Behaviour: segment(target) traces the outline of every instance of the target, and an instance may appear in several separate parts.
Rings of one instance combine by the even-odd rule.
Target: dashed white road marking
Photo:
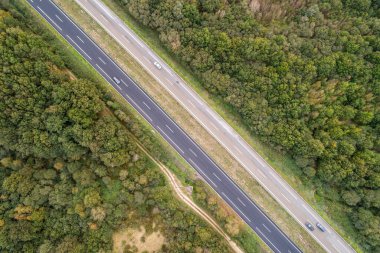
[[[112,78],[100,67],[97,63],[96,65],[108,78],[112,80]]]
[[[250,223],[251,221],[238,207],[223,191],[222,194],[222,195],[227,198],[232,205],[246,218]]]
[[[51,21],[61,32],[62,30],[62,28],[52,19],[38,6],[36,7]]]
[[[189,150],[195,157],[199,157],[198,156],[190,147]]]
[[[219,181],[223,181],[214,173],[213,174]]]
[[[291,202],[281,191],[280,193],[290,204]]]
[[[99,60],[105,65],[106,65],[106,62],[100,57],[98,57]]]
[[[306,210],[314,219],[318,221],[318,219],[309,209],[305,204],[302,204],[302,205]]]
[[[246,205],[239,197],[237,198],[240,203],[245,207],[246,207]]]
[[[239,154],[243,154],[241,150],[236,146],[234,146],[235,150],[238,151]]]
[[[260,172],[258,173],[262,175],[262,177],[267,178],[267,177],[259,168],[255,171]]]
[[[61,20],[59,21],[63,23],[63,21],[59,16],[55,14],[56,18],[59,20]]]
[[[174,144],[181,152],[182,153],[184,154],[184,152],[170,137],[164,132],[166,131],[164,131],[158,126],[156,127],[169,139],[172,144],[173,142],[173,146]]]
[[[271,231],[263,222],[262,226],[267,230],[268,230],[269,233],[271,233]]]
[[[129,87],[129,85],[121,79],[121,82],[127,87]]]
[[[274,247],[277,251],[281,253],[281,251],[269,240],[261,230],[257,227],[255,227],[262,236]]]
[[[132,102],[145,116],[149,119],[149,121],[153,122],[153,121],[149,115],[133,100],[126,92],[125,94]]]
[[[165,125],[173,134],[174,132],[166,123]]]
[[[143,101],[143,104],[150,110],[152,109]]]
[[[78,35],[77,37],[84,45],[85,43]]]
[[[202,169],[200,169],[200,168],[190,157],[189,159],[190,163],[200,171],[204,177],[206,177],[215,187],[216,189],[217,187],[217,185],[204,173]]]
[[[197,108],[192,101],[188,99],[187,101],[195,108]]]
[[[109,20],[102,14],[100,14],[103,19],[107,22],[109,22]]]
[[[93,59],[78,45],[69,35],[65,35],[81,50],[91,61]]]

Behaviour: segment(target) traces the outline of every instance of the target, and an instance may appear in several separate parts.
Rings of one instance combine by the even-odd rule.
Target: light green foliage
[[[216,252],[229,252],[229,247],[220,236],[197,216],[182,207],[172,194],[159,170],[138,150],[130,132],[126,130],[106,106],[96,84],[76,74],[77,79],[70,75],[66,66],[68,59],[64,52],[57,50],[65,46],[60,44],[49,34],[45,34],[42,26],[23,8],[13,8],[7,0],[3,7],[12,8],[9,12],[2,10],[4,2],[0,2],[0,194],[0,252],[38,252],[42,253],[63,252],[87,253],[92,252],[112,252],[112,233],[123,228],[138,228],[142,225],[150,228],[153,223],[166,239],[166,243],[161,252],[193,252],[195,248]],[[135,128],[136,134],[138,124],[132,124],[125,114],[123,119]]]
[[[199,77],[204,87],[213,95],[222,99],[239,113],[248,129],[278,150],[292,155],[304,173],[303,179],[307,184],[326,185],[340,193],[340,201],[347,205],[347,216],[354,217],[348,210],[355,214],[362,208],[379,218],[379,207],[365,201],[364,192],[378,190],[380,186],[379,124],[380,62],[380,18],[379,2],[372,0],[341,0],[301,1],[283,20],[269,21],[267,15],[256,9],[252,15],[246,1],[177,1],[173,6],[173,1],[117,0],[122,7],[141,23],[157,32],[164,45]],[[380,241],[375,238],[368,240],[363,230],[356,230],[355,236],[365,250],[371,252],[380,250]],[[262,4],[264,12],[266,2],[273,4],[278,1],[257,1]],[[282,5],[285,10],[291,9],[293,2]],[[351,217],[351,229],[355,227],[355,219]],[[255,19],[260,13],[264,19]]]

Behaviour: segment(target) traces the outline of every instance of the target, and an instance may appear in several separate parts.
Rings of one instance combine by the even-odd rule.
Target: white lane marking
[[[262,236],[274,247],[277,251],[281,253],[281,251],[269,240],[261,230],[257,227],[255,227]]]
[[[78,45],[69,35],[65,35],[81,50],[91,61],[93,59]]]
[[[152,58],[156,58],[156,54],[155,56],[149,49],[148,53]]]
[[[163,131],[157,124],[157,128],[169,139],[172,144],[173,142],[173,146],[174,144],[181,152],[182,153],[184,154],[184,152],[170,137],[164,132],[166,131]]]
[[[143,57],[146,61],[150,62],[150,60],[144,55]]]
[[[121,82],[128,87],[130,86],[121,79]]]
[[[165,125],[173,134],[174,132],[166,123]]]
[[[152,109],[143,101],[143,104],[150,110]]]
[[[219,181],[223,181],[214,173],[213,174]]]
[[[112,18],[110,19],[114,19],[112,15],[111,13],[110,15],[110,13],[100,2],[96,1],[97,5],[109,16]]]
[[[148,119],[152,122],[153,122],[153,121],[149,115],[133,100],[126,92],[125,94],[132,102]]]
[[[112,80],[112,78],[100,67],[97,63],[96,65],[108,78]]]
[[[120,86],[116,83],[117,86],[119,90],[122,90]]]
[[[106,62],[100,57],[98,57],[99,60],[105,65],[106,65]]]
[[[250,222],[252,221],[238,208],[238,206],[223,192],[222,191],[222,195],[226,197],[229,201],[242,215]]]
[[[62,15],[66,16],[71,23],[78,28],[79,31],[83,34],[88,37],[84,32],[80,29],[79,28],[76,24],[71,21],[71,19],[69,19],[65,13],[64,13],[59,9],[58,9],[62,14]],[[90,40],[91,42],[103,52],[99,47],[97,44],[93,43],[91,39]],[[125,29],[123,25],[122,27],[122,24],[118,24],[124,29]],[[137,41],[140,45],[141,46],[142,46],[139,41]],[[296,247],[291,241],[290,243]],[[301,224],[303,224],[300,221],[298,222]],[[128,78],[132,81],[128,76],[126,77]],[[249,198],[247,199],[252,202]],[[296,248],[299,253],[300,251]],[[115,65],[119,68],[120,70],[119,66]],[[96,19],[94,16],[92,17]],[[238,187],[239,191],[242,191],[239,189]],[[129,51],[131,53],[128,49],[126,50]],[[51,0],[48,1],[51,2]],[[82,7],[84,7],[83,4]],[[137,87],[139,88],[138,85]],[[172,121],[170,118],[169,119]],[[181,130],[180,127],[179,129]],[[230,178],[229,180],[231,181]],[[286,236],[285,238],[287,239]],[[325,246],[324,248],[326,249]],[[142,65],[144,65],[143,63]]]
[[[169,84],[173,85],[172,81],[165,77],[165,79]]]
[[[269,233],[271,233],[271,231],[263,222],[262,226],[267,230],[268,230]]]
[[[290,204],[291,202],[281,191],[280,193]]]
[[[345,249],[346,249],[346,246],[339,240],[335,240]],[[339,239],[339,238],[338,237],[338,239]]]
[[[195,157],[199,157],[198,156],[190,147],[189,150]]]
[[[217,185],[204,173],[202,169],[200,169],[200,168],[190,157],[189,159],[190,163],[203,174],[203,176],[207,178],[215,187],[216,189],[217,187]]]
[[[239,197],[237,198],[240,203],[245,207],[246,207],[246,205]]]
[[[173,77],[174,77],[174,75],[170,70],[166,69],[167,72]]]
[[[236,146],[234,146],[235,150],[236,150],[240,153],[238,154],[243,154],[241,150]]]
[[[37,8],[51,21],[61,32],[62,30],[62,28],[57,24],[56,23],[56,22],[49,17],[38,5]]]
[[[63,23],[63,21],[59,16],[55,14],[56,18],[59,20],[61,20],[59,21]]]
[[[213,126],[213,129],[214,127],[217,131],[218,129],[215,124],[211,121],[208,122]]]
[[[100,14],[103,19],[107,22],[109,22],[109,20],[102,14]]]
[[[128,38],[126,35],[123,35],[123,37],[128,41],[126,42],[130,42],[129,36]]]
[[[84,45],[85,43],[78,35],[77,37]]]
[[[140,47],[144,48],[144,45],[138,40],[140,39],[138,39],[134,36],[132,32],[128,31],[125,27],[123,23],[122,25],[120,22],[119,26],[125,31],[138,43]]]
[[[302,204],[302,205],[311,216],[317,221],[318,221],[318,219],[309,209],[305,204]]]
[[[264,174],[258,167],[256,171],[260,173],[262,176],[262,177],[267,178],[265,174]]]
[[[187,101],[195,108],[197,108],[192,101],[188,99]]]

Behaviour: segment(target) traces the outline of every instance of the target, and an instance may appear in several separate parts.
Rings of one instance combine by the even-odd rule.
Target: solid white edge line
[[[279,252],[281,253],[281,251],[269,240],[261,230],[257,227],[256,228],[261,235],[265,237],[268,242]]]
[[[48,16],[38,5],[37,8],[51,21],[61,32],[62,30],[62,28],[53,20],[51,20],[53,19],[49,17],[51,16]]]
[[[184,151],[170,138],[165,132],[165,131],[160,128],[161,127],[157,125],[157,128],[169,139],[172,144],[173,142],[173,146],[174,144],[184,155]]]
[[[242,212],[238,206],[223,192],[222,191],[222,195],[228,199],[229,201],[241,214],[251,223],[251,220],[243,213],[245,212]]]
[[[63,23],[63,21],[59,16],[55,14],[56,18],[59,20],[61,20],[59,21]]]
[[[79,49],[91,60],[93,59],[78,45],[67,33],[66,35]]]
[[[295,217],[292,212],[288,212],[293,215],[291,216],[296,219],[301,226],[302,224],[303,223],[299,221],[298,218]],[[127,49],[126,49],[130,54],[134,56],[137,61],[138,61],[134,54],[129,51],[131,50]],[[323,248],[329,252],[327,248],[322,244],[321,244]],[[298,252],[300,252],[296,246],[291,242],[292,246],[293,244],[295,248],[296,248]],[[319,242],[320,242],[312,233],[311,235]],[[285,209],[289,211],[281,202],[280,203]],[[88,35],[84,33],[80,28],[79,30],[88,37]],[[70,20],[72,19],[68,19],[74,24],[77,28],[77,25]],[[81,4],[79,5],[83,7],[81,8],[87,9]],[[91,15],[91,14],[87,12],[91,16],[95,19],[97,20],[96,18]],[[98,45],[94,43],[96,47],[97,45],[98,49],[100,47]],[[62,14],[62,12],[58,7],[58,9]],[[114,37],[114,39],[115,39],[120,42],[119,40]],[[123,27],[120,23],[120,27],[124,28]],[[271,195],[275,198],[276,199],[275,195]],[[64,12],[63,14],[67,17],[67,16]],[[263,187],[267,189],[265,186]],[[239,191],[242,191],[239,189],[238,187]],[[248,199],[252,202],[249,198]],[[50,0],[49,0],[50,2],[52,1]],[[339,233],[338,236],[340,236]],[[287,239],[288,241],[290,240],[288,239]],[[130,79],[128,76],[127,77]],[[215,135],[214,137],[216,138]],[[281,229],[280,231],[282,232]],[[335,231],[334,232],[337,234]],[[287,238],[286,235],[285,237]],[[142,65],[144,65],[143,63]],[[139,87],[138,85],[137,87]],[[107,56],[108,58],[108,55]],[[141,62],[140,63],[141,65]]]

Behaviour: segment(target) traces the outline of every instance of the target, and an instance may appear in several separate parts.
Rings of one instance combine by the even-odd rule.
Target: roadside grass
[[[52,45],[58,48],[62,53],[66,55],[68,59],[64,64],[69,68],[73,68],[73,74],[76,76],[81,76],[94,82],[100,90],[106,92],[105,97],[112,97],[112,102],[115,102],[116,106],[126,113],[138,127],[144,131],[144,134],[149,135],[148,138],[153,139],[154,143],[153,148],[162,148],[158,153],[165,162],[165,166],[170,167],[170,170],[173,171],[179,181],[183,183],[188,181],[189,176],[195,180],[196,176],[192,171],[192,175],[186,174],[191,171],[191,167],[187,165],[184,159],[176,153],[171,147],[141,116],[129,103],[125,102],[124,98],[84,59],[72,46],[68,44],[56,30],[52,27],[39,15],[35,13],[34,9],[25,2],[21,2],[16,4],[17,6],[28,12],[39,21],[39,28],[49,30],[50,34],[47,33],[43,36],[49,36],[56,44]],[[153,159],[149,165],[154,167],[159,165],[156,164],[155,157],[149,157],[149,153],[143,154],[146,152],[151,152],[153,147],[140,146],[142,156],[143,155],[147,155],[149,159]],[[138,147],[142,140],[135,136],[133,132],[126,126],[128,138],[135,140]],[[256,250],[250,252],[270,252],[269,248],[264,243],[260,244],[260,249],[257,251],[257,247],[253,248],[254,242],[249,246]],[[202,219],[206,219],[204,217],[191,209],[190,207],[181,205],[182,211],[190,211],[197,215]],[[181,203],[182,199],[173,192],[177,200]],[[108,105],[105,113],[112,114]],[[256,241],[261,240],[257,235],[253,235]],[[209,187],[205,183],[203,187]],[[209,225],[215,229],[212,224]],[[166,177],[165,180],[170,181]],[[218,231],[214,231],[218,234]]]
[[[181,60],[162,45],[156,32],[136,21],[130,14],[125,12],[114,0],[102,0],[110,8],[152,49],[194,90],[237,132],[243,137],[245,141],[251,145],[258,154],[262,157],[309,203],[357,252],[363,252],[362,248],[356,243],[356,233],[349,219],[350,213],[346,206],[340,204],[327,198],[328,193],[322,194],[316,191],[316,186],[311,181],[306,185],[302,181],[303,174],[302,170],[298,167],[290,156],[277,151],[271,146],[260,141],[258,136],[256,136],[249,131],[236,111],[219,97],[210,95],[203,87],[200,80],[190,72],[188,68],[181,64]]]
[[[286,213],[278,203],[274,201],[262,187],[255,181],[251,177],[224,149],[219,143],[215,140],[166,92],[163,89],[150,75],[145,72],[133,58],[125,52],[125,54],[120,54],[123,50],[109,35],[86,14],[80,8],[73,0],[55,0],[59,5],[69,13],[71,17],[75,17],[75,21],[113,58],[117,61],[119,65],[137,81],[171,116],[175,120],[220,164],[232,177],[279,225],[301,248],[310,252],[323,252],[319,245],[306,232],[299,224]],[[167,143],[163,143],[164,151],[169,153],[174,162],[175,166],[169,166],[176,174],[180,172],[180,179],[187,181],[194,172],[184,161],[184,160],[169,147]],[[116,91],[106,84],[119,103],[128,108],[132,108],[124,101],[123,101]],[[238,240],[243,246],[248,245],[253,238],[247,236]],[[146,128],[152,129],[148,123],[141,119]],[[259,240],[262,245],[264,244]]]

